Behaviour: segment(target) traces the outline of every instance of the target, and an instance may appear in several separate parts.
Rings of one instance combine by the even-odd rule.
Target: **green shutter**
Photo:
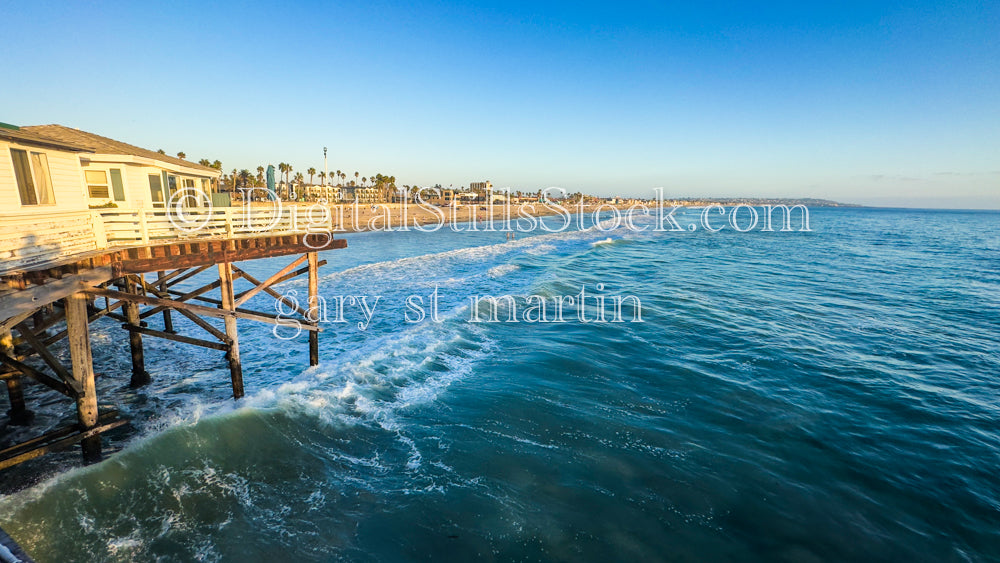
[[[116,201],[125,201],[124,189],[121,172],[119,169],[110,169],[110,175],[114,199]]]

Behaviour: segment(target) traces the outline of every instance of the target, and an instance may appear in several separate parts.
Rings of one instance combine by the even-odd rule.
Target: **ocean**
[[[328,305],[319,366],[309,368],[307,338],[251,322],[239,323],[247,398],[234,402],[222,353],[145,338],[150,387],[129,391],[128,343],[116,321],[102,320],[92,327],[100,400],[133,420],[133,430],[106,436],[107,460],[91,467],[76,467],[79,452],[64,452],[1,474],[7,482],[40,480],[0,499],[0,525],[40,561],[824,561],[998,561],[1000,549],[1000,212],[812,208],[809,231],[780,232],[634,231],[591,222],[559,233],[529,232],[508,243],[499,232],[378,232],[347,235],[349,249],[322,253],[320,291]],[[26,394],[41,427],[74,421],[66,401],[33,385]],[[516,296],[513,322],[503,301],[494,323],[486,301],[473,308],[470,295]],[[265,277],[290,260],[247,262],[247,270]],[[307,284],[297,279],[279,288],[303,301]],[[678,212],[680,225],[699,224],[699,209]],[[580,294],[595,296],[585,309],[560,297]],[[201,330],[175,315],[174,324],[186,335]],[[259,295],[248,306],[272,310],[270,297]],[[597,322],[597,295],[605,295],[605,322]],[[562,298],[564,322],[555,322],[555,303]],[[539,302],[551,322],[538,321]]]

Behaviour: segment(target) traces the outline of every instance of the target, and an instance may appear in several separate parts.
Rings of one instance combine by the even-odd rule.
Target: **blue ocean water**
[[[369,296],[370,321],[347,299],[343,323],[324,323],[320,366],[307,368],[306,336],[280,340],[267,325],[240,323],[247,398],[234,404],[222,354],[146,338],[152,386],[129,392],[127,342],[113,320],[94,328],[101,399],[135,420],[136,432],[110,437],[117,452],[100,465],[61,471],[77,454],[50,457],[22,470],[54,474],[26,490],[0,498],[0,524],[40,561],[330,561],[489,560],[658,561],[992,561],[1000,557],[1000,212],[812,208],[811,232],[639,232],[593,229],[525,235],[506,243],[501,232],[373,233],[349,235],[349,250],[325,252],[321,292],[330,304],[339,296]],[[469,295],[557,296],[578,294],[580,289],[609,296],[634,296],[641,301],[642,322],[580,323],[576,306],[565,307],[566,323],[470,322]],[[31,388],[41,426],[73,419],[64,401]],[[407,323],[406,299],[420,295],[428,318]],[[246,264],[264,275],[288,260]],[[305,282],[293,281],[280,288],[304,296]],[[430,319],[430,298],[437,289],[439,322]],[[698,223],[698,210],[685,210],[680,224]],[[198,329],[174,318],[187,334]]]

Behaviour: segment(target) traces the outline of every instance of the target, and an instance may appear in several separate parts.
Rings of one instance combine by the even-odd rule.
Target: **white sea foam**
[[[516,271],[520,269],[519,265],[513,264],[504,264],[497,266],[493,267],[488,270],[487,275],[492,278],[499,278]]]

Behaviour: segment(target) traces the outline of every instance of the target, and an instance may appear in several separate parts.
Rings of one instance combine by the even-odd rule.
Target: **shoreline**
[[[332,214],[334,227],[331,234],[341,234],[395,230],[403,230],[403,219],[407,220],[406,229],[420,231],[422,227],[437,224],[439,229],[452,224],[467,224],[474,221],[478,224],[492,224],[497,232],[504,232],[501,227],[507,217],[507,207],[494,205],[491,214],[489,205],[467,205],[453,208],[410,204],[392,203],[358,204],[327,204],[292,202],[282,202],[281,208],[302,208],[320,213],[316,207]],[[510,222],[513,226],[522,217],[518,215],[519,209],[533,207],[529,212],[535,218],[556,216],[561,214],[560,209],[553,209],[541,203],[528,203],[510,207]],[[583,213],[593,212],[598,208],[614,208],[620,211],[628,209],[633,204],[584,204]],[[577,215],[581,209],[578,205],[561,208],[572,216]],[[255,202],[250,205],[254,208],[275,206],[265,203]],[[329,215],[322,214],[324,219]]]

